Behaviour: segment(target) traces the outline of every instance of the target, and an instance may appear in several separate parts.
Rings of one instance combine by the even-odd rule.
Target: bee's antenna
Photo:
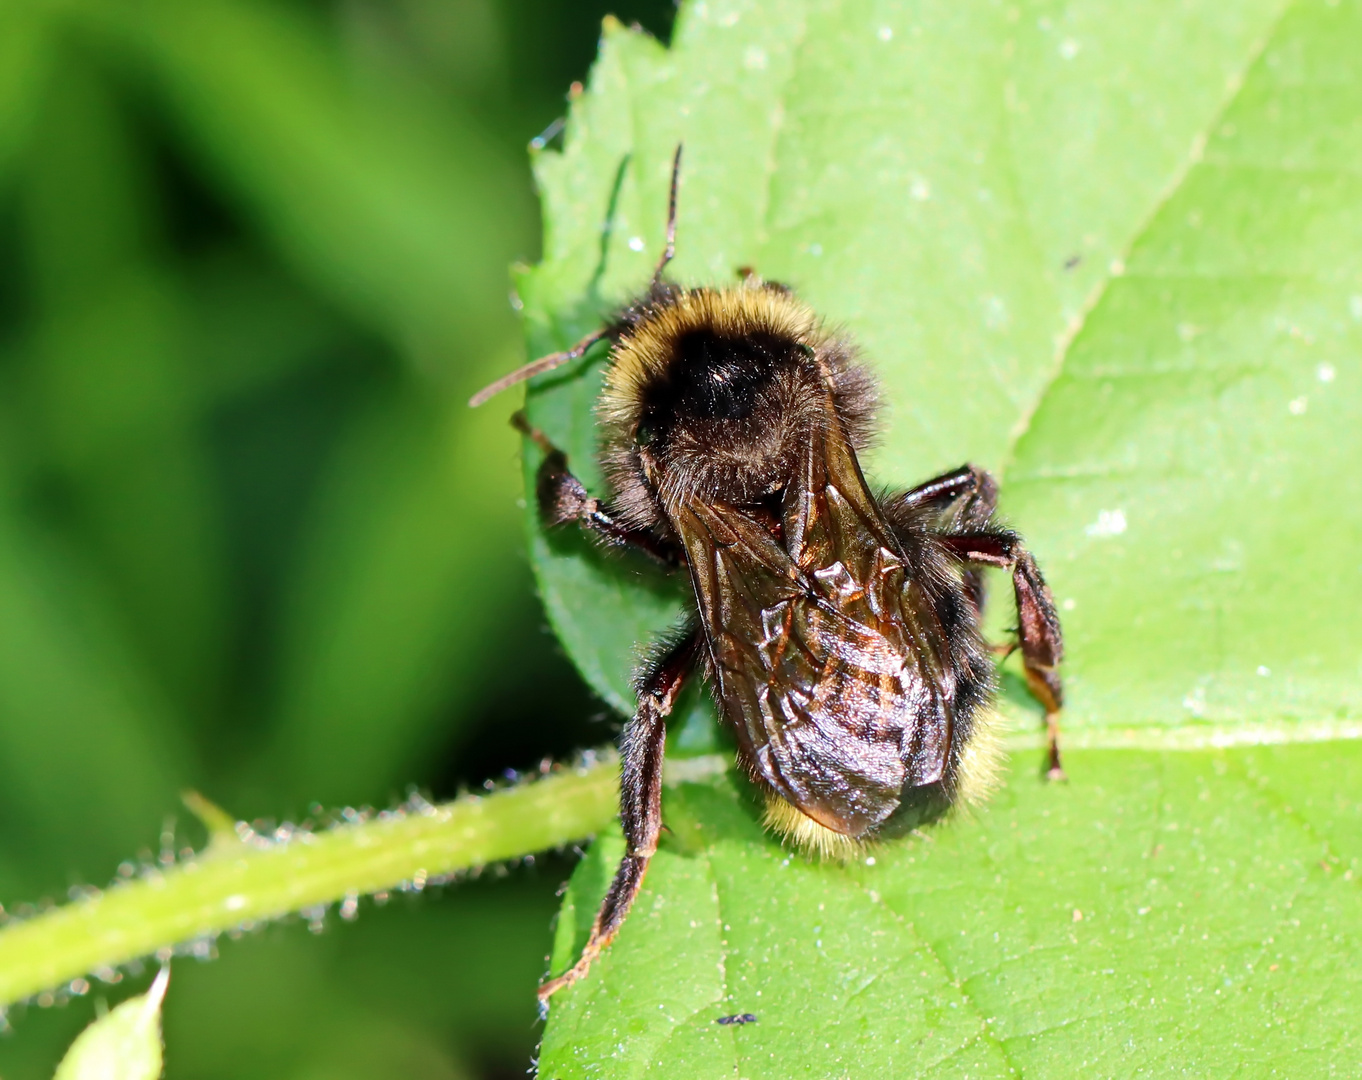
[[[523,365],[480,390],[469,399],[469,406],[476,408],[511,386],[548,371],[582,356],[597,342],[611,335],[615,327],[606,327],[587,335],[568,350],[552,353]]]
[[[679,181],[683,144],[678,143],[675,151],[671,173],[665,243],[664,250],[653,275],[652,283],[655,287],[660,281],[667,266],[674,257]]]
[[[597,342],[618,332],[619,327],[606,327],[583,338],[568,350],[552,353],[523,365],[480,390],[469,399],[469,407],[478,407],[509,387],[581,357]],[[667,266],[674,259],[679,181],[683,144],[678,143],[673,160],[670,183],[665,243],[664,250],[653,275],[652,286],[657,287]]]

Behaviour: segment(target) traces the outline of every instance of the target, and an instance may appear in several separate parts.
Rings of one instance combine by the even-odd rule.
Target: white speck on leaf
[[[1119,535],[1125,532],[1127,528],[1127,520],[1122,509],[1114,510],[1100,510],[1096,521],[1086,526],[1085,531],[1089,536],[1100,537],[1107,537]]]

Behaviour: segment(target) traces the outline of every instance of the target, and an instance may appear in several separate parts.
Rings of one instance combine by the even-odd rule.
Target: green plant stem
[[[586,767],[571,769],[487,795],[471,795],[423,810],[407,810],[278,841],[208,820],[214,838],[196,857],[0,930],[0,1007],[181,943],[363,895],[411,885],[492,862],[511,859],[585,838],[608,824],[616,810],[618,768],[612,757]]]

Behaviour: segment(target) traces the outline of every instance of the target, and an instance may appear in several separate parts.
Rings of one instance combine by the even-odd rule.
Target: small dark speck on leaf
[[[1067,258],[1064,263],[1064,270],[1072,270],[1082,263],[1082,254],[1076,254]]]
[[[715,1022],[722,1025],[741,1025],[758,1021],[756,1015],[749,1013],[743,1013],[717,1018]]]

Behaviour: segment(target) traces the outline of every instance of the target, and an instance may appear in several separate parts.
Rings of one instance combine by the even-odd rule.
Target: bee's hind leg
[[[1030,691],[1045,708],[1048,752],[1047,775],[1052,780],[1064,779],[1059,746],[1059,717],[1063,699],[1062,683],[1058,670],[1063,654],[1062,632],[1051,594],[1033,557],[1016,534],[1004,529],[990,528],[977,531],[942,535],[938,537],[963,563],[1005,568],[1011,571],[1018,615],[1019,646],[1022,653],[1024,672]]]
[[[984,598],[983,565],[1011,570],[1018,613],[1019,643],[995,650],[1006,655],[1020,647],[1028,687],[1045,709],[1047,736],[1047,776],[1052,779],[1064,779],[1059,746],[1059,718],[1063,696],[1058,666],[1063,654],[1062,633],[1050,592],[1037,565],[1016,534],[991,524],[997,505],[997,483],[986,470],[967,464],[885,501],[885,511],[892,525],[901,532],[929,534],[948,548],[963,565],[964,584],[977,612],[982,612]]]
[[[537,472],[536,495],[542,519],[550,527],[575,521],[609,543],[637,548],[669,567],[676,567],[682,562],[679,549],[651,532],[622,525],[602,501],[591,496],[578,478],[569,471],[566,454],[552,443],[544,433],[530,424],[522,409],[511,416],[512,425],[533,441],[544,455]]]
[[[699,654],[701,638],[697,630],[665,653],[639,680],[637,713],[625,728],[621,741],[621,779],[620,816],[627,849],[597,914],[587,943],[575,964],[564,973],[540,985],[538,995],[541,1004],[585,975],[592,963],[615,937],[641,887],[642,879],[656,848],[661,825],[661,792],[666,719]]]

